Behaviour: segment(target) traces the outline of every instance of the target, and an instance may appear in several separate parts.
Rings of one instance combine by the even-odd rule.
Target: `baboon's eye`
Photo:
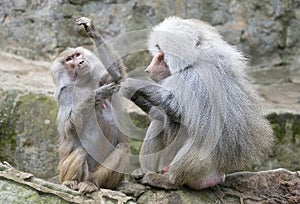
[[[76,53],[74,56],[77,58],[81,57],[81,53]]]
[[[72,59],[71,57],[67,57],[65,61],[65,63],[69,63],[73,60]]]

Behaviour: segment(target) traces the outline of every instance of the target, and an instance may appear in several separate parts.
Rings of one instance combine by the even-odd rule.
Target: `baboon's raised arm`
[[[107,43],[100,33],[96,30],[92,20],[86,17],[82,17],[76,20],[76,24],[80,26],[80,25],[84,26],[84,28],[89,37],[91,38],[95,45],[97,49],[99,56],[100,59],[104,65],[107,71],[115,82],[119,81],[125,76],[126,72],[126,68],[123,63],[122,59],[119,57],[118,53],[114,51],[112,47]]]

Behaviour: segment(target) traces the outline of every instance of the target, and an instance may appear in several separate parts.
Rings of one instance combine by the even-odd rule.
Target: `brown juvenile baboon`
[[[130,79],[121,84],[121,92],[133,101],[151,116],[152,120],[143,143],[140,155],[141,169],[134,172],[134,176],[143,183],[153,186],[168,189],[176,189],[182,186],[187,186],[193,189],[201,189],[217,185],[224,180],[226,173],[241,169],[254,160],[259,159],[269,151],[273,141],[273,132],[269,123],[262,114],[260,107],[260,99],[250,82],[245,72],[247,64],[243,54],[225,42],[216,30],[210,25],[202,21],[194,19],[182,19],[178,17],[169,17],[152,29],[148,41],[148,47],[154,57],[150,65],[146,70],[157,84],[147,84],[140,80]]]
[[[76,48],[69,48],[60,54],[53,63],[51,69],[53,78],[56,85],[56,98],[59,104],[59,110],[57,118],[58,131],[60,136],[60,141],[59,154],[60,158],[59,165],[59,176],[60,182],[73,189],[78,189],[82,193],[91,192],[101,187],[105,188],[116,189],[124,178],[123,172],[128,162],[128,157],[127,153],[129,148],[125,137],[118,129],[112,115],[112,109],[110,99],[115,89],[115,83],[104,84],[109,81],[114,81],[113,77],[109,76],[100,60],[88,50],[81,47]]]

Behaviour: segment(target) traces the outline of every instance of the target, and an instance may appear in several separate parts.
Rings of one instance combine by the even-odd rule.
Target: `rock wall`
[[[27,57],[31,59],[50,60],[59,52],[68,46],[91,45],[89,39],[74,26],[75,19],[81,16],[86,16],[94,19],[97,28],[102,31],[107,39],[140,29],[150,28],[168,16],[177,15],[186,18],[195,18],[205,20],[218,27],[227,41],[241,48],[249,57],[254,69],[260,71],[253,73],[259,83],[273,83],[295,81],[299,81],[300,35],[300,0],[294,0],[216,0],[166,0],[105,0],[101,1],[85,0],[58,0],[52,1],[40,0],[36,1],[28,0],[3,0],[0,4],[0,27],[0,45],[6,51]]]
[[[53,98],[42,94],[31,94],[18,91],[4,92],[0,90],[0,97],[1,101],[0,108],[0,115],[1,119],[0,124],[0,143],[1,147],[0,154],[0,161],[7,161],[19,169],[34,172],[37,177],[44,178],[51,178],[57,174],[58,154],[57,150],[58,140],[55,121],[57,112],[58,110],[56,102]]]

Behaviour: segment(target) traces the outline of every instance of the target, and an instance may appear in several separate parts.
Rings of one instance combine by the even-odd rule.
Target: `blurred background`
[[[144,50],[129,53],[121,51],[127,44],[118,36],[123,36],[130,32],[148,29],[160,22],[168,16],[175,15],[185,18],[197,18],[208,22],[216,27],[221,33],[226,41],[242,50],[249,59],[249,72],[264,99],[264,111],[272,123],[277,137],[277,142],[274,151],[268,160],[255,167],[255,170],[283,167],[293,170],[299,169],[300,161],[300,11],[300,0],[125,0],[56,0],[52,1],[40,0],[1,0],[0,5],[0,144],[0,161],[8,161],[19,169],[35,173],[37,177],[50,178],[56,175],[57,155],[57,136],[55,122],[57,106],[53,98],[54,85],[49,72],[49,68],[56,55],[67,47],[83,46],[87,48],[94,49],[93,45],[84,32],[75,25],[75,21],[78,17],[85,16],[93,19],[95,26],[109,42],[118,39],[116,50],[121,52],[127,67],[131,70],[148,64],[150,60],[148,52]],[[133,146],[132,151],[138,154],[139,146]]]

